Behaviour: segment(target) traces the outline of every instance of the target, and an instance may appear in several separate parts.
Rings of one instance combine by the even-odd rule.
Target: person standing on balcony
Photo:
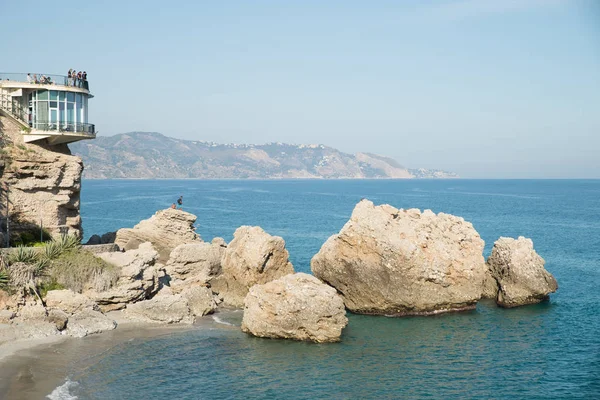
[[[33,80],[29,72],[27,75],[27,81],[28,83],[32,83]]]
[[[39,84],[37,76],[35,73],[33,76],[33,82],[37,84],[38,82]]]
[[[83,81],[83,88],[87,90],[89,90],[89,86],[87,80],[87,72],[85,71],[84,70],[82,75]]]
[[[76,86],[77,84],[77,76],[76,69],[72,69],[72,86]]]
[[[78,83],[78,87],[81,88],[82,86],[82,73],[80,70],[77,74]]]
[[[67,77],[68,79],[68,86],[71,86],[72,84],[72,69],[69,69]]]

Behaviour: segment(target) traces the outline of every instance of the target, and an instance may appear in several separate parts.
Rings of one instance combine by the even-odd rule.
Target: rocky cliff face
[[[3,206],[2,212],[3,230],[5,226],[7,194],[8,194],[11,232],[29,231],[38,232],[40,224],[51,234],[65,233],[82,237],[82,230],[79,212],[81,180],[83,165],[81,158],[71,155],[69,148],[65,145],[51,146],[24,143],[20,131],[20,127],[10,119],[0,116],[0,133],[2,150],[3,168],[0,168],[0,176],[3,187],[1,199]]]

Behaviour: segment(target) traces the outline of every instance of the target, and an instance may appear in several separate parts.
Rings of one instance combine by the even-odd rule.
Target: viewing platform
[[[0,73],[0,112],[18,122],[22,127],[24,141],[28,143],[44,140],[50,145],[73,142],[86,139],[92,139],[96,137],[95,125],[88,123],[88,100],[93,97],[89,89],[89,83],[85,80],[72,79],[61,75],[30,73]]]

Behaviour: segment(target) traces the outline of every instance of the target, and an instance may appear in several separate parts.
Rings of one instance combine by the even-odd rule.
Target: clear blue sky
[[[220,142],[261,143],[276,141],[296,143],[321,143],[349,152],[366,151],[391,156],[407,166],[448,169],[467,177],[600,177],[600,0],[548,0],[294,1],[142,1],[116,0],[63,2],[0,0],[0,71],[66,74],[70,67],[87,70],[94,98],[90,103],[90,119],[103,136],[132,131],[155,131],[179,138]]]

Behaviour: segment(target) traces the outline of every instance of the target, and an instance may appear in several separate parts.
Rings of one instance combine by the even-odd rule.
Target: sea
[[[401,208],[429,209],[461,216],[472,223],[485,242],[486,258],[498,237],[529,237],[560,285],[548,302],[512,309],[497,308],[493,301],[481,301],[474,311],[433,316],[395,318],[349,314],[349,323],[339,344],[318,344],[256,338],[240,332],[241,311],[228,311],[204,317],[191,327],[117,339],[102,335],[58,345],[21,360],[36,380],[35,366],[56,372],[55,382],[44,395],[51,399],[516,399],[600,399],[600,180],[279,180],[257,181],[221,180],[83,180],[80,205],[86,238],[133,225],[183,198],[183,209],[197,215],[196,230],[206,242],[217,236],[230,241],[237,226],[258,224],[270,234],[284,237],[295,271],[310,273],[310,261],[328,237],[338,232],[349,218],[355,205],[363,198]],[[27,381],[18,387],[26,398]],[[19,398],[14,389],[6,398]]]

